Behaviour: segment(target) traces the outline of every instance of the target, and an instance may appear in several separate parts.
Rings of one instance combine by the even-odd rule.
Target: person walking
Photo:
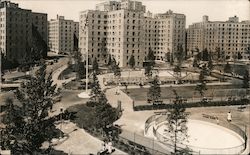
[[[232,115],[230,111],[227,113],[227,121],[230,122],[232,121]]]

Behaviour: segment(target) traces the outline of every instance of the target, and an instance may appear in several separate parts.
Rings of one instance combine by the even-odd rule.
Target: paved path
[[[60,130],[62,130],[65,134],[69,134],[69,139],[68,139],[64,142],[53,147],[57,150],[61,150],[67,153],[78,154],[91,154],[89,153],[96,154],[100,150],[103,142],[100,140],[92,136],[83,129],[80,128],[70,121],[69,123],[65,124],[62,125],[62,128],[59,124],[58,128],[61,128]],[[87,101],[87,99],[81,99],[76,96],[83,90],[66,90],[61,93],[63,97],[61,102],[56,103],[53,107],[51,115],[55,115],[60,113],[60,108],[66,109],[71,106],[74,105],[81,104],[85,104]],[[75,78],[71,78],[64,80],[59,80],[58,78],[62,71],[66,69],[68,65],[64,65],[54,71],[52,77],[54,84],[57,84],[57,88],[63,87],[62,86],[62,84],[65,83],[69,82]],[[125,155],[127,154],[117,149],[116,150],[113,154],[116,155]]]
[[[148,139],[142,141],[149,141],[147,142],[149,143],[140,141],[141,140],[144,133],[144,124],[147,119],[157,111],[165,111],[163,110],[141,111],[133,111],[133,102],[131,98],[121,90],[119,95],[115,95],[115,94],[119,88],[115,87],[107,89],[106,94],[107,98],[109,102],[113,107],[117,107],[117,103],[119,99],[122,103],[122,105],[123,113],[120,119],[115,122],[115,124],[119,124],[126,132],[123,132],[121,136],[125,137],[133,141],[134,140],[139,143],[143,145],[148,147],[152,147],[152,140],[148,140]],[[225,107],[215,107],[195,108],[191,108],[186,110],[190,112],[191,112],[191,118],[200,117],[198,118],[202,117],[201,113],[207,113],[211,114],[214,113],[214,115],[221,116],[218,118],[222,119],[226,119],[226,115],[229,110],[234,111],[235,111],[233,123],[235,123],[240,126],[240,125],[244,124],[250,124],[249,109],[249,108],[244,112],[239,112],[235,110],[238,109],[234,106],[227,106]],[[106,75],[102,75],[98,76],[99,81],[102,88],[103,89],[107,88],[103,83],[103,79],[101,78],[106,77],[112,75],[112,74],[107,75],[106,73]],[[133,88],[139,88],[139,86],[129,86],[128,89]],[[214,85],[221,84],[223,83],[209,83],[208,85]],[[248,136],[250,132],[249,128],[249,125],[248,126]],[[180,87],[184,85],[173,85]],[[228,85],[228,83],[224,83],[223,84]],[[165,87],[170,87],[168,86],[162,86]]]
[[[85,131],[86,130],[81,129],[78,127],[73,123],[69,122],[70,123],[63,123],[61,127],[62,127],[62,131],[67,134],[69,134],[69,139],[59,145],[55,146],[54,148],[57,150],[61,150],[67,153],[82,155],[83,154],[88,154],[92,153],[93,154],[97,154],[97,152],[101,150],[103,142],[103,141],[100,140],[92,136]],[[127,154],[119,150],[117,150],[111,154],[118,155],[125,155]]]
[[[74,78],[75,80],[75,77],[67,78],[69,79],[59,80],[59,78],[60,74],[68,67],[67,63],[66,65],[64,65],[54,71],[53,72],[52,76],[53,84],[57,84],[57,88],[61,88],[63,84],[63,83],[67,83],[73,80]]]

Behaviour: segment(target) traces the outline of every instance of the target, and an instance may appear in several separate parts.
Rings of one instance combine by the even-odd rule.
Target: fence
[[[196,150],[191,152],[193,153],[191,154],[200,154],[200,152],[205,152],[208,154],[237,154],[241,153],[246,149],[247,145],[247,137],[246,132],[245,132],[239,127],[233,124],[225,122],[221,122],[220,125],[233,131],[239,135],[245,141],[241,145],[229,148],[203,148],[195,146],[181,144],[177,144],[177,145],[179,149],[188,147],[189,148],[192,150]],[[165,142],[163,143],[169,147],[170,146],[172,146],[170,144],[166,143],[166,139],[168,142],[170,139],[164,135],[160,134],[157,130],[160,124],[167,120],[165,115],[161,116],[159,116],[153,115],[146,120],[145,127],[145,133],[147,134],[149,128],[154,122],[153,129],[153,133],[156,138],[160,141]],[[215,121],[207,120],[212,123],[216,123]]]
[[[122,132],[119,136],[119,139],[123,141],[127,144],[132,146],[136,148],[138,148],[139,145],[141,149],[142,147],[148,152],[151,154],[163,155],[167,155],[171,154],[172,146],[168,145],[170,146],[163,145],[157,141],[153,139],[143,136],[145,135],[140,135],[136,133],[131,132],[126,130],[122,130]]]
[[[144,85],[149,83],[149,81],[151,80],[144,76],[139,76],[123,77],[119,77],[112,76],[108,77],[104,77],[103,80],[106,86],[107,85],[117,85],[118,83],[130,85],[137,85],[141,84]],[[178,83],[178,79],[175,78],[177,77],[171,77],[173,76],[167,77],[162,76],[158,78],[160,79],[161,84],[176,84]],[[194,78],[182,79],[182,83],[197,83],[199,80],[197,76],[194,76]],[[219,81],[216,79],[210,79],[206,81],[209,82]]]

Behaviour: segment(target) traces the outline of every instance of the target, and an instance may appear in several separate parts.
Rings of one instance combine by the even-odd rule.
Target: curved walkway
[[[120,124],[121,128],[127,131],[125,137],[129,139],[135,140],[135,134],[139,134],[139,135],[143,136],[144,130],[144,124],[147,118],[153,115],[153,114],[158,110],[151,111],[133,111],[133,100],[126,94],[122,91],[118,91],[121,93],[119,95],[115,95],[118,88],[116,87],[110,88],[106,87],[103,83],[103,77],[113,75],[111,74],[108,74],[104,75],[99,75],[97,76],[99,80],[102,89],[108,88],[106,91],[106,95],[109,102],[113,107],[117,107],[117,103],[119,99],[120,100],[123,111],[123,113],[120,119],[115,122],[115,124]],[[228,106],[224,107],[209,107],[195,108],[187,109],[187,111],[191,113],[191,118],[200,117],[198,118],[202,117],[201,113],[209,113],[216,115],[220,119],[224,120],[226,117],[227,112],[229,111],[233,112],[234,118],[232,122],[238,125],[243,124],[247,125],[248,136],[249,136],[250,130],[249,131],[250,126],[247,124],[250,124],[249,113],[249,109],[250,107],[248,106],[245,112],[241,112],[237,110],[237,107],[233,106]],[[248,147],[244,153],[248,152],[249,151],[249,147]],[[250,141],[250,138],[248,138],[248,141]],[[162,111],[164,110],[159,110],[157,111]]]
[[[64,65],[54,71],[53,72],[52,76],[53,84],[57,84],[57,88],[61,88],[63,84],[63,83],[67,83],[76,78],[74,77],[72,77],[68,79],[63,80],[59,80],[59,77],[62,72],[68,67],[67,63],[66,65]]]
[[[80,128],[75,124],[71,122],[67,122],[69,123],[64,123],[57,126],[64,134],[68,134],[69,138],[65,141],[53,147],[57,150],[61,150],[69,154],[97,154],[97,152],[101,150],[103,141],[102,141],[97,138],[92,136],[83,129]],[[87,99],[81,99],[76,96],[82,91],[80,90],[76,90],[78,91],[64,91],[62,101],[55,104],[52,111],[53,111],[52,115],[59,114],[60,112],[60,108],[66,109],[70,106],[78,104],[85,104],[87,101]],[[65,80],[59,80],[58,78],[61,73],[68,67],[68,65],[64,65],[57,69],[53,72],[52,77],[54,84],[57,84],[57,88],[61,88],[63,83],[67,83],[74,79],[75,77],[70,78]],[[116,150],[113,154],[116,155],[125,155],[128,153],[125,153],[117,149]]]

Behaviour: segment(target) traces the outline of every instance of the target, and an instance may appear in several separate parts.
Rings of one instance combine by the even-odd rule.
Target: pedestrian
[[[110,140],[107,145],[108,153],[112,153],[113,147],[112,146],[112,142]]]
[[[230,122],[232,121],[232,115],[230,111],[227,113],[227,121]]]
[[[216,121],[217,125],[219,125],[219,120],[217,116]]]
[[[104,143],[102,145],[102,150],[103,152],[107,150],[106,146],[106,142],[104,140]]]

